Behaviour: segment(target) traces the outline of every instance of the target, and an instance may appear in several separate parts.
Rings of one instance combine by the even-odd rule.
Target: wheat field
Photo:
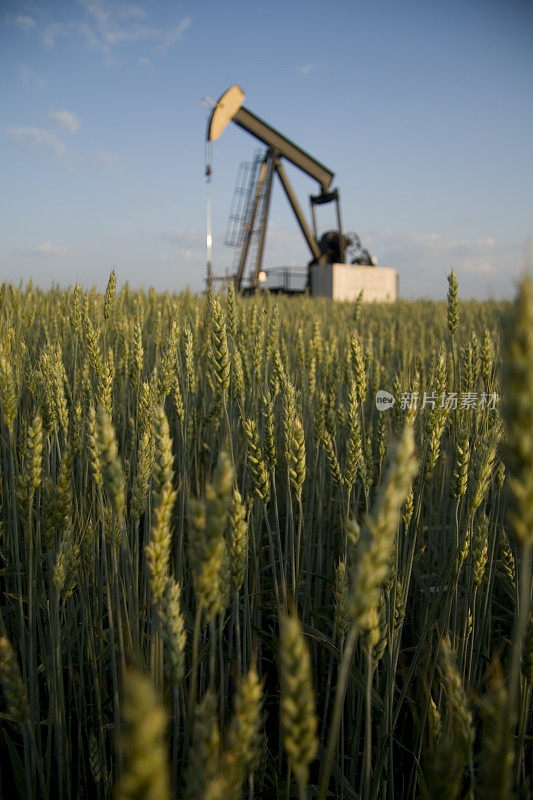
[[[336,304],[329,300],[260,296],[164,294],[118,288],[112,272],[106,292],[2,284],[0,291],[0,588],[0,797],[142,800],[254,798],[382,800],[397,798],[525,798],[531,796],[533,641],[530,564],[533,540],[533,294],[530,280],[522,281],[516,302],[462,302],[453,272],[448,279],[448,301]],[[389,392],[388,408],[377,409],[376,393]]]

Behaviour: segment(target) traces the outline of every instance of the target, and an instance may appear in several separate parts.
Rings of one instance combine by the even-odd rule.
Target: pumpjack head
[[[243,90],[237,85],[233,85],[219,98],[211,114],[208,125],[207,134],[207,140],[210,141],[216,140],[222,133],[233,117],[243,104],[245,97]]]

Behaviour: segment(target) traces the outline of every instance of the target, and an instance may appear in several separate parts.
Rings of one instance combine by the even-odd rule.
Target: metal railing
[[[274,292],[291,294],[302,293],[306,290],[308,283],[308,267],[292,267],[278,267],[265,269],[266,281],[259,283],[259,287]],[[242,288],[251,289],[249,285]],[[246,282],[250,285],[250,280]]]

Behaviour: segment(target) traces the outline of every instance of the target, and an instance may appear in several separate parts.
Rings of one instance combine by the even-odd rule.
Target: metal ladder
[[[232,266],[232,272],[235,272],[238,265],[244,240],[251,217],[260,177],[261,167],[264,160],[264,152],[257,150],[252,161],[240,162],[228,220],[225,237],[225,245],[235,249]],[[265,194],[265,185],[264,183],[255,217],[254,226],[251,237],[251,250],[255,251],[260,230]],[[255,253],[251,251],[250,256],[255,257]]]

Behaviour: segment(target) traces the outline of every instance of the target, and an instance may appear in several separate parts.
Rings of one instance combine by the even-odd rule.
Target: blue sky
[[[199,2],[84,0],[31,2],[4,0],[0,3],[0,175],[0,279],[49,285],[53,282],[104,286],[111,267],[116,267],[119,283],[163,289],[202,288],[205,275],[205,211],[204,142],[208,111],[198,100],[205,95],[216,98],[234,82],[246,92],[245,105],[333,169],[341,193],[344,228],[356,231],[381,264],[399,270],[401,295],[445,297],[447,272],[454,267],[464,297],[511,296],[522,266],[533,258],[533,3],[511,0],[339,2]],[[258,143],[232,124],[213,146],[214,269],[222,273],[234,256],[223,242],[238,164],[253,157]],[[306,264],[309,255],[279,186],[275,186],[264,265]],[[288,168],[303,207],[317,186],[307,177]],[[320,209],[320,228],[329,228],[333,216]]]

